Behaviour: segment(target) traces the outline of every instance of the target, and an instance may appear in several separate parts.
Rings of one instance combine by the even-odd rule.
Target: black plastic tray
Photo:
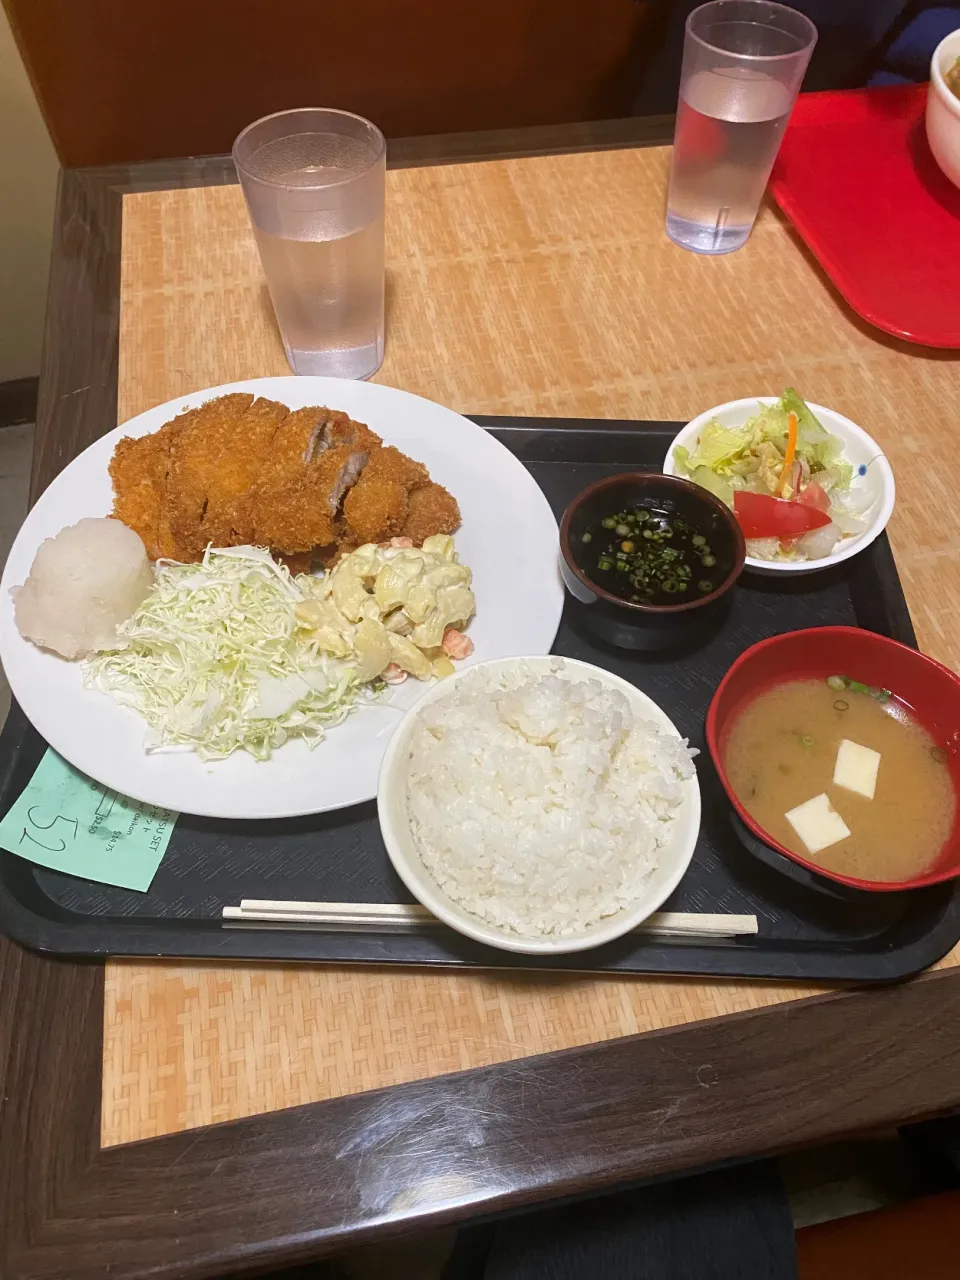
[[[243,899],[396,902],[411,900],[387,861],[373,803],[318,817],[284,821],[232,823],[181,816],[150,891],[142,894],[92,883],[38,867],[0,850],[0,930],[33,948],[74,956],[106,955],[471,966],[718,975],[839,982],[888,981],[909,975],[936,961],[960,939],[960,908],[953,884],[845,903],[794,885],[747,854],[733,835],[729,807],[703,746],[704,711],[721,676],[741,651],[767,635],[826,624],[859,625],[912,645],[916,641],[886,537],[836,570],[789,582],[744,576],[720,631],[704,642],[655,656],[606,648],[582,631],[581,606],[568,598],[554,651],[601,665],[630,680],[652,696],[702,752],[697,761],[703,797],[703,824],[693,864],[666,909],[757,914],[759,935],[720,943],[632,937],[590,952],[547,960],[491,950],[439,925],[413,933],[361,933],[326,928],[223,924],[220,909]],[[590,481],[620,469],[658,469],[678,424],[477,418],[526,463],[558,515],[575,493]],[[14,705],[0,739],[0,812],[5,812],[29,779],[46,746]]]

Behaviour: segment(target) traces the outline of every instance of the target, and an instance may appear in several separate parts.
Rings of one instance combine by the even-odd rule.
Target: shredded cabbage
[[[305,598],[300,584],[263,549],[253,546],[208,550],[200,565],[158,561],[154,589],[131,619],[118,629],[124,645],[87,663],[85,683],[106,692],[137,711],[151,726],[144,745],[147,751],[191,747],[202,760],[222,759],[240,748],[263,761],[288,739],[301,738],[312,748],[323,738],[325,727],[345,719],[359,694],[372,692],[359,679],[356,665],[324,655],[299,630],[294,607]]]

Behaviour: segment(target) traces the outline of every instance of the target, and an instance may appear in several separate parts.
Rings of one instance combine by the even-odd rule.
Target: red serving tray
[[[927,85],[912,85],[800,95],[785,135],[771,181],[771,193],[848,304],[868,322],[906,341],[942,348],[960,348],[960,191],[941,172],[928,148],[924,119]]]

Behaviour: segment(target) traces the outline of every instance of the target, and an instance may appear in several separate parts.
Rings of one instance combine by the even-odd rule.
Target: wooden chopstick
[[[239,906],[224,906],[222,914],[224,920],[254,923],[327,925],[332,927],[371,931],[404,931],[442,923],[420,904],[370,903],[331,903],[264,900],[242,900]],[[660,912],[649,917],[634,931],[659,936],[720,938],[754,935],[758,932],[757,916],[753,915],[702,913]]]

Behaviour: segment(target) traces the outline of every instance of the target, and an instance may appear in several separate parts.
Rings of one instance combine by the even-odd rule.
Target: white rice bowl
[[[556,953],[582,950],[608,942],[632,930],[666,901],[690,864],[700,826],[700,795],[691,752],[668,717],[640,690],[611,673],[576,660],[548,657],[499,660],[466,669],[430,688],[407,714],[391,740],[380,773],[378,804],[382,833],[393,865],[411,893],[440,920],[478,941],[515,952]]]

